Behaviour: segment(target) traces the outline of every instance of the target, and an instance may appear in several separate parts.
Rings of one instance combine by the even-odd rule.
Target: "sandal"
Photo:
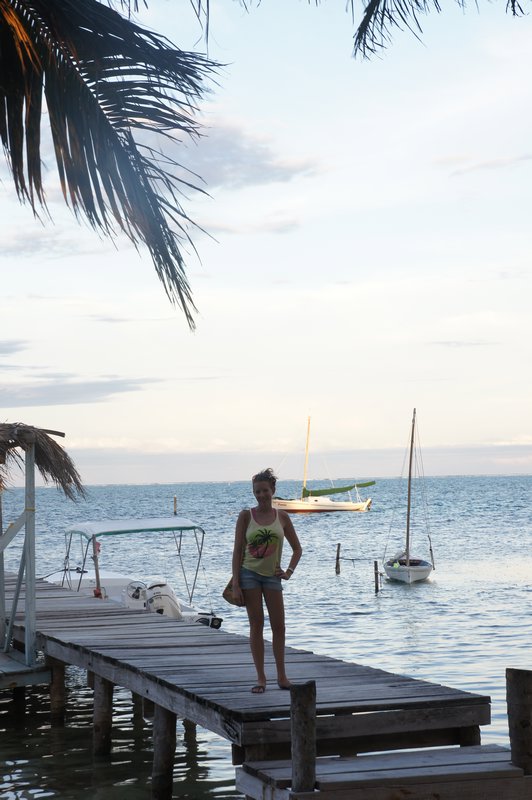
[[[265,685],[261,684],[256,684],[258,685],[253,686],[251,690],[251,693],[256,694],[262,694],[264,693],[266,689]]]

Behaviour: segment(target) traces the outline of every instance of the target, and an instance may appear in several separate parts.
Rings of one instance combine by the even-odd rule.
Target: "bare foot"
[[[264,693],[266,689],[265,685],[261,684],[256,684],[258,685],[253,686],[251,690],[252,694],[262,694]]]

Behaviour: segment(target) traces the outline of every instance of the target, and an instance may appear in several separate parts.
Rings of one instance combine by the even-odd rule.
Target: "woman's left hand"
[[[275,575],[280,578],[284,580],[289,580],[291,576],[292,572],[290,571],[286,571],[278,567],[275,572]]]

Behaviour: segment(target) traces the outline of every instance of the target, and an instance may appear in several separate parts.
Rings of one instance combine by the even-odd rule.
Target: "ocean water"
[[[482,742],[508,745],[505,699],[505,668],[532,668],[529,625],[532,611],[532,476],[490,477],[450,477],[425,479],[430,529],[436,568],[428,582],[408,586],[382,581],[381,592],[374,592],[373,563],[402,546],[406,489],[403,481],[380,479],[372,489],[373,507],[368,514],[294,515],[293,520],[305,551],[294,578],[285,587],[288,645],[492,696],[492,724],[482,729]],[[95,759],[91,754],[91,695],[82,672],[69,668],[67,721],[64,728],[50,728],[46,693],[39,689],[28,690],[27,714],[23,718],[15,711],[9,692],[0,693],[0,757],[2,765],[0,799],[19,799],[149,798],[151,766],[151,721],[137,718],[127,691],[115,689],[114,746],[110,759]],[[42,577],[62,566],[65,528],[72,521],[113,517],[172,515],[175,495],[178,514],[197,520],[207,530],[206,547],[195,600],[222,614],[226,631],[247,633],[245,611],[226,605],[219,596],[229,574],[235,521],[239,510],[253,502],[249,483],[191,483],[166,485],[88,487],[87,499],[74,504],[52,488],[37,489],[37,574]],[[174,798],[237,798],[229,743],[201,728],[190,732],[179,721],[174,776]],[[181,575],[172,550],[129,545],[122,539],[103,542],[102,563],[142,578],[149,563],[149,574],[164,574],[180,593]],[[13,489],[3,494],[4,526],[19,514],[23,501],[23,490]],[[6,551],[6,569],[16,570],[23,541],[20,533]],[[428,556],[425,532],[417,524],[417,510],[412,533],[416,555]],[[280,496],[297,496],[298,484],[284,481],[278,488]],[[338,544],[341,556],[339,576],[334,570]]]

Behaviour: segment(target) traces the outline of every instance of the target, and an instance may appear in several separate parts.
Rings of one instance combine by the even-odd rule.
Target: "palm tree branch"
[[[175,49],[165,38],[141,28],[97,0],[0,0],[0,72],[10,77],[0,84],[0,137],[7,152],[19,197],[28,199],[35,211],[35,196],[44,204],[40,163],[40,133],[42,92],[46,99],[58,172],[64,197],[76,214],[83,213],[93,227],[115,236],[115,224],[136,244],[145,243],[169,298],[182,308],[191,327],[193,305],[186,277],[182,249],[183,243],[192,244],[188,232],[191,222],[179,203],[179,195],[193,184],[175,177],[177,162],[142,150],[135,135],[143,131],[175,139],[199,136],[195,105],[205,91],[205,79],[213,73],[217,66],[201,55]],[[28,155],[24,161],[23,141]]]

